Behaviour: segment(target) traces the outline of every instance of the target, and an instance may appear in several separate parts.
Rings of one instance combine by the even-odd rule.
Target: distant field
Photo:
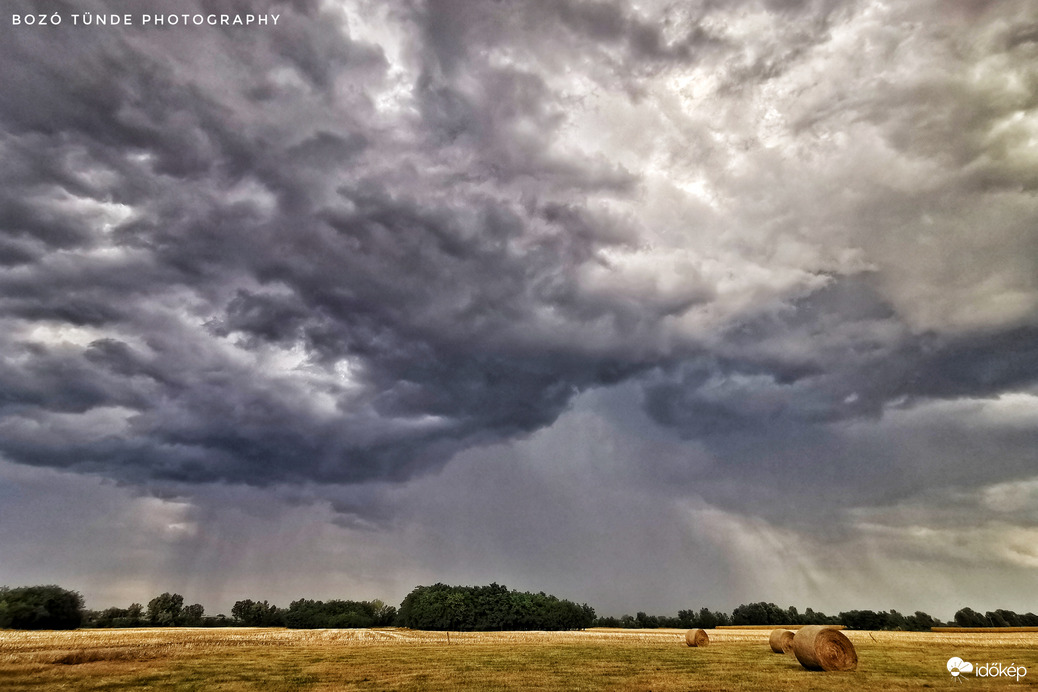
[[[787,629],[793,631],[800,629],[806,625],[723,625],[716,628],[719,630],[766,630],[769,632],[775,629]],[[842,624],[838,625],[828,625],[835,629],[843,630],[846,627]]]
[[[1010,633],[1025,632],[1038,633],[1038,627],[933,627],[930,631],[945,633],[982,633],[989,634]]]
[[[363,690],[697,690],[912,690],[928,688],[953,689],[954,682],[945,665],[953,655],[974,663],[1025,666],[1029,673],[1020,679],[964,677],[974,690],[1038,687],[1038,633],[904,633],[845,631],[859,654],[858,671],[848,673],[806,672],[792,656],[770,653],[767,630],[709,630],[710,646],[691,649],[684,644],[684,630],[628,630],[594,629],[578,632],[449,633],[423,632],[392,628],[368,630],[202,629],[174,628],[56,632],[0,631],[0,690],[12,690]]]

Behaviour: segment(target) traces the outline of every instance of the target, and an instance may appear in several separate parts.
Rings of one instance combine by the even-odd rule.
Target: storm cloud
[[[931,507],[928,493],[976,493],[1034,483],[1038,363],[1038,16],[1029,0],[921,2],[905,6],[850,0],[620,3],[592,0],[471,2],[458,0],[249,3],[197,0],[177,12],[279,14],[273,26],[72,26],[73,11],[141,13],[141,3],[112,1],[47,5],[67,18],[58,26],[13,26],[10,15],[38,12],[33,2],[14,2],[2,21],[0,96],[0,454],[8,463],[99,477],[161,496],[203,500],[219,488],[266,489],[290,503],[326,503],[337,526],[400,528],[417,517],[422,482],[461,503],[438,479],[466,469],[480,492],[471,527],[488,525],[487,506],[514,507],[498,480],[569,505],[580,492],[563,430],[611,441],[588,471],[604,498],[627,488],[681,523],[690,513],[719,528],[699,543],[766,519],[785,532],[807,531],[791,507],[808,494],[831,523],[815,542],[874,527],[879,507]],[[652,521],[629,508],[632,523],[614,529],[631,538]],[[556,518],[576,533],[592,525],[570,515]],[[497,548],[512,550],[516,534],[502,528]],[[1013,525],[1029,531],[1035,517],[1014,516]],[[482,457],[494,482],[477,480]],[[503,470],[513,457],[532,471]],[[555,465],[527,458],[541,448]]]

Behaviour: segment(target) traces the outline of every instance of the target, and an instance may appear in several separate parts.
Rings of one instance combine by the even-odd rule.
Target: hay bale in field
[[[773,652],[782,654],[791,653],[793,649],[794,631],[779,628],[773,630],[769,638],[769,643]]]
[[[853,644],[841,631],[822,625],[810,625],[797,631],[793,639],[793,652],[802,666],[810,670],[837,671],[851,671],[857,668],[857,656]]]
[[[686,632],[686,642],[689,647],[700,647],[707,646],[709,642],[709,639],[706,633],[703,629],[691,629]]]

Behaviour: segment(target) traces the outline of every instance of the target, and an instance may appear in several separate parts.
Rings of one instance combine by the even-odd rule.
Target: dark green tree
[[[799,622],[795,624],[811,625],[840,624],[837,618],[828,616],[821,612],[815,611],[808,606],[803,614],[799,616]]]
[[[370,603],[374,620],[374,626],[379,627],[384,627],[392,625],[396,618],[397,613],[397,609],[393,606],[388,605],[379,599],[374,599]]]
[[[82,624],[84,615],[83,598],[78,592],[68,590],[55,585],[42,585],[16,588],[0,587],[0,628],[23,629],[35,630],[42,629],[75,629]]]
[[[203,625],[204,621],[204,607],[200,604],[193,604],[184,607],[182,610],[179,624],[192,627],[198,627]]]
[[[180,623],[183,606],[183,599],[182,595],[166,592],[150,600],[147,607],[148,621],[155,626],[174,626]]]
[[[987,615],[993,620],[992,615],[996,616],[1007,624],[1004,626],[1015,627],[1023,626],[1019,615],[1013,611],[1003,609],[999,609]]]
[[[649,616],[644,612],[640,611],[636,613],[635,619],[639,628],[659,628],[659,618],[656,616]]]
[[[906,629],[914,631],[929,631],[932,627],[941,626],[940,622],[924,612],[920,611],[916,611],[913,615],[906,618]]]
[[[845,625],[848,629],[857,630],[877,630],[886,629],[887,620],[886,613],[867,610],[854,610],[842,612],[838,616],[841,623]]]
[[[957,625],[961,627],[988,627],[992,625],[985,616],[967,607],[955,612],[954,619]]]
[[[1002,613],[1007,611],[990,611],[984,614],[986,618],[992,627],[1007,627],[1011,626]]]
[[[328,628],[363,628],[372,627],[378,624],[376,616],[377,606],[372,602],[363,602],[343,600],[332,600],[325,602],[306,599],[301,599],[291,603],[288,609],[283,612],[285,627],[297,629]],[[381,617],[386,617],[384,610]]]
[[[716,627],[720,624],[719,620],[716,614],[704,607],[699,611],[697,623],[692,626],[705,629],[712,629]]]
[[[144,608],[142,604],[138,603],[132,603],[126,610],[127,621],[125,626],[134,627],[141,625],[143,621],[144,613]]]
[[[277,606],[270,604],[265,600],[261,602],[256,602],[249,599],[244,599],[236,602],[232,608],[231,614],[234,619],[243,625],[253,627],[271,627],[284,625],[284,614]]]
[[[777,625],[792,624],[787,622],[789,615],[787,611],[780,608],[773,603],[758,602],[739,606],[733,611],[731,621],[733,625]]]

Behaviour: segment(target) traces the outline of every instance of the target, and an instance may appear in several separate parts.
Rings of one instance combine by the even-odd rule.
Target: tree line
[[[536,630],[571,630],[591,627],[708,629],[728,625],[778,625],[841,624],[851,630],[928,630],[934,626],[987,627],[1038,627],[1038,615],[1001,609],[981,613],[965,607],[956,612],[952,622],[944,623],[919,610],[908,616],[895,611],[850,610],[832,616],[807,608],[802,614],[794,607],[782,608],[772,603],[760,602],[740,605],[730,613],[707,608],[680,610],[676,616],[632,615],[597,617],[592,607],[542,593],[519,592],[495,583],[485,586],[450,586],[443,584],[414,587],[397,609],[377,599],[371,601],[298,599],[284,609],[268,602],[245,599],[235,602],[230,615],[207,616],[201,604],[185,605],[182,595],[166,592],[143,604],[133,603],[129,607],[87,611],[81,594],[53,585],[11,588],[0,585],[0,629],[74,629],[79,627],[208,626],[256,626],[304,629],[400,626],[413,629],[467,631]]]
[[[439,583],[434,585],[417,587],[406,596],[401,604],[398,616],[399,624],[410,629],[469,631],[537,630],[576,630],[593,626],[596,620],[594,609],[586,604],[580,605],[548,594],[511,591],[504,586],[493,583],[487,586],[450,586]]]
[[[1038,616],[1033,613],[1019,614],[1012,611],[1000,609],[981,614],[967,607],[960,610],[955,614],[955,625],[962,627],[1038,627]]]
[[[849,629],[882,630],[926,631],[935,626],[942,626],[942,622],[921,611],[916,611],[913,615],[905,616],[895,610],[885,611],[857,610],[845,611],[833,616],[808,608],[801,614],[796,607],[781,608],[773,603],[757,602],[738,606],[730,614],[705,608],[698,611],[681,609],[675,617],[646,615],[643,611],[634,616],[625,615],[620,618],[598,618],[596,626],[632,628],[655,628],[662,627],[687,629],[698,628],[709,629],[720,626],[761,625],[783,626],[840,624]]]
[[[146,608],[136,602],[126,609],[111,608],[100,611],[84,611],[82,625],[88,627],[188,626],[199,627],[226,626],[282,627],[302,629],[391,627],[396,622],[396,609],[379,600],[367,601],[334,600],[324,601],[301,599],[292,602],[286,610],[264,601],[240,600],[233,605],[230,618],[223,614],[206,617],[203,606],[196,604],[185,606],[181,595],[167,592],[151,600]]]
[[[1033,613],[1019,614],[1012,611],[999,609],[981,614],[967,607],[956,612],[952,621],[943,622],[922,611],[916,611],[911,615],[903,615],[897,611],[849,610],[832,616],[807,608],[803,614],[794,607],[782,608],[772,603],[758,602],[738,606],[730,614],[705,608],[698,611],[681,609],[675,617],[647,615],[639,611],[636,616],[608,617],[598,618],[594,624],[599,627],[709,629],[719,626],[762,625],[782,626],[840,624],[848,629],[866,630],[928,631],[933,627],[947,626],[970,627],[1038,627],[1038,616]]]

